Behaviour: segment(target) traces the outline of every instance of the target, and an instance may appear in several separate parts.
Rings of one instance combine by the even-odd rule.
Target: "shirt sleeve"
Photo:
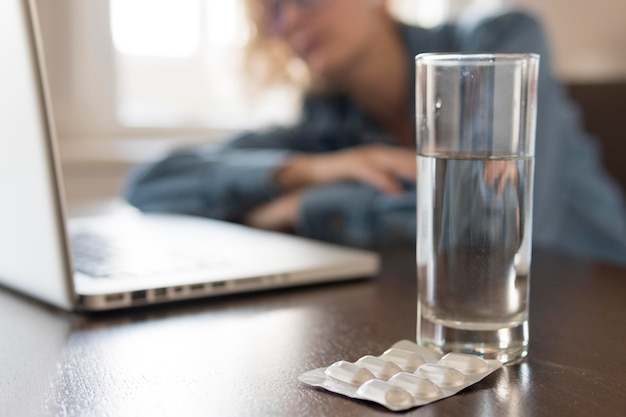
[[[416,225],[415,212],[415,188],[413,183],[405,183],[405,192],[399,195],[388,195],[366,184],[351,182],[346,182],[311,188],[304,193],[301,202],[300,217],[295,229],[297,234],[317,239],[353,246],[373,248],[393,244],[411,244],[415,242]]]
[[[157,161],[140,166],[132,170],[125,186],[124,195],[129,203],[146,212],[172,212],[204,216],[231,221],[236,221],[253,207],[277,197],[281,193],[273,178],[275,172],[295,152],[303,151],[306,147],[298,144],[298,131],[293,129],[277,129],[260,133],[247,133],[221,144],[203,146],[177,150]]]
[[[268,129],[262,131],[245,133],[222,143],[177,150],[157,161],[140,166],[132,170],[125,185],[124,196],[129,203],[146,212],[172,212],[204,216],[224,220],[238,222],[253,208],[277,198],[282,192],[275,182],[275,172],[284,165],[289,158],[298,153],[317,153],[333,151],[366,143],[380,141],[378,137],[366,131],[358,123],[333,121],[324,105],[319,101],[309,105],[307,120],[294,126]]]
[[[585,132],[579,109],[569,98],[566,90],[559,82],[553,72],[548,42],[539,20],[527,12],[511,10],[499,14],[482,17],[469,13],[459,25],[461,43],[466,51],[492,51],[518,53],[536,53],[540,55],[536,135],[536,158],[534,188],[534,211],[533,244],[565,250],[583,255],[626,263],[626,220],[623,196],[615,182],[608,175],[601,161],[601,150],[596,140]]]

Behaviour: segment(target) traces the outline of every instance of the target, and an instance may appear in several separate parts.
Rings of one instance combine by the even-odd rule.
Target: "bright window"
[[[121,127],[142,128],[250,128],[265,124],[286,122],[296,117],[297,108],[294,91],[276,90],[256,100],[250,99],[241,70],[243,47],[249,34],[244,14],[243,0],[110,0],[110,28],[114,49],[113,54],[115,74],[115,117]],[[395,13],[404,20],[430,27],[440,23],[453,12],[451,5],[458,6],[459,2],[450,0],[393,0],[392,6]]]
[[[199,0],[180,0],[176,1],[166,0],[110,0],[111,30],[114,45],[117,51],[124,54],[169,57],[185,57],[196,53],[198,47],[199,31]]]
[[[450,0],[396,0],[392,2],[392,9],[398,17],[406,21],[427,27],[431,27],[441,23],[447,18]]]
[[[295,94],[286,91],[274,91],[257,101],[250,99],[244,84],[241,64],[243,48],[248,36],[248,26],[245,20],[242,0],[110,0],[111,33],[113,41],[116,78],[116,117],[121,124],[128,127],[158,127],[181,128],[195,127],[222,128],[248,128],[270,123],[285,122],[296,116]]]

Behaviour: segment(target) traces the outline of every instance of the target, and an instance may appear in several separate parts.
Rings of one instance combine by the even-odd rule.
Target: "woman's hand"
[[[488,184],[497,189],[497,195],[502,196],[507,183],[517,184],[519,180],[519,176],[518,167],[515,161],[503,161],[493,160],[491,161],[486,161],[483,174],[483,178]]]
[[[268,230],[284,232],[291,232],[296,224],[298,220],[300,201],[300,192],[293,192],[284,195],[270,202],[260,206],[249,212],[245,217],[243,223],[249,226]]]
[[[377,144],[363,146],[330,153],[309,155],[298,155],[291,160],[281,169],[276,173],[276,179],[279,185],[287,190],[294,190],[311,186],[350,180],[360,181],[371,185],[387,193],[394,194],[403,191],[399,179],[401,178],[415,181],[416,175],[416,158],[415,151],[391,146]]]
[[[276,231],[291,231],[298,220],[301,196],[299,189],[349,180],[360,181],[371,185],[386,193],[393,194],[402,192],[403,188],[399,180],[403,179],[416,180],[416,162],[415,151],[383,145],[368,145],[330,153],[296,156],[277,172],[276,179],[279,185],[288,192],[284,195],[249,212],[244,220],[245,224],[258,228]]]

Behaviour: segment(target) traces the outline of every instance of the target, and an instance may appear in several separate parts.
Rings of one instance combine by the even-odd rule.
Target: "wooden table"
[[[90,316],[67,314],[5,290],[0,291],[0,416],[19,417],[47,415],[70,416],[357,416],[398,415],[372,403],[353,400],[304,385],[297,380],[299,373],[343,359],[355,360],[366,354],[379,354],[397,340],[415,338],[416,306],[416,285],[414,255],[410,247],[385,252],[382,273],[375,279],[205,300]],[[528,358],[521,364],[504,368],[454,396],[401,414],[414,416],[626,416],[626,269],[536,250],[533,261],[531,300],[531,346]]]

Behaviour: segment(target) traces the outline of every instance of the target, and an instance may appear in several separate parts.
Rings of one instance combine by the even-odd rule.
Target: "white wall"
[[[58,132],[63,138],[109,131],[117,126],[113,110],[114,96],[114,72],[111,48],[101,47],[109,45],[109,20],[108,5],[107,1],[45,0],[38,0],[36,4],[40,19],[46,63]]]
[[[126,136],[157,136],[172,135],[190,137],[207,137],[206,129],[192,129],[188,132],[178,131],[122,129],[115,117],[114,107],[115,89],[113,56],[109,46],[108,0],[37,0],[47,51],[49,71],[58,129],[61,137],[66,138],[100,137],[104,139]],[[626,0],[393,0],[404,5],[410,13],[425,13],[425,6],[434,7],[435,14],[444,11],[450,13],[465,4],[476,3],[492,6],[499,3],[518,5],[534,10],[542,19],[551,43],[555,68],[559,76],[566,81],[581,82],[626,79]]]
[[[542,19],[550,40],[553,52],[553,61],[557,74],[567,81],[581,82],[626,79],[626,0],[510,0],[509,3],[523,6],[536,12]]]

